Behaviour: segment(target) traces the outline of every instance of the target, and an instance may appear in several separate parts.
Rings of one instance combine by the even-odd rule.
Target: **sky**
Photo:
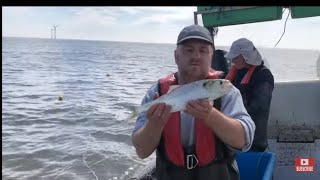
[[[64,7],[53,7],[55,6],[34,7],[30,6],[22,7],[2,7],[2,37],[21,37],[51,38],[51,29],[54,25],[58,25],[56,34],[58,39],[76,39],[91,40],[114,41],[155,43],[164,43],[175,44],[179,33],[185,26],[193,24],[194,22],[193,12],[197,10],[197,6],[179,7],[153,7],[149,6],[141,7],[131,7],[119,6],[106,7],[82,6],[74,7],[70,6]],[[257,47],[274,47],[280,38],[284,30],[285,23],[289,10],[284,10],[281,20],[219,27],[218,35],[214,38],[217,46],[230,46],[234,40],[245,37],[252,40]],[[285,33],[276,47],[281,48],[310,49],[320,50],[320,16],[307,18],[292,19],[290,15],[286,24]],[[201,15],[198,15],[199,25],[203,25]]]

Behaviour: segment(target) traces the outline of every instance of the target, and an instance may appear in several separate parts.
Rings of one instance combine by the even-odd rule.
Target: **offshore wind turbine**
[[[54,39],[56,39],[56,28],[60,25],[53,25],[54,35]]]

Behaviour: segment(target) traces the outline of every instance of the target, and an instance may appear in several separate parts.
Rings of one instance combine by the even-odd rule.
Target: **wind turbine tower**
[[[56,39],[56,28],[60,25],[53,25],[54,39]]]
[[[53,39],[53,30],[55,29],[51,28],[51,39]]]

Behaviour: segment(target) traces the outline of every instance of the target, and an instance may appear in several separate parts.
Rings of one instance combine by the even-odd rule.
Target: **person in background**
[[[143,159],[148,157],[156,150],[156,180],[204,180],[213,179],[230,180],[239,179],[239,173],[235,157],[236,151],[247,151],[251,146],[255,129],[254,123],[244,107],[241,95],[238,89],[234,87],[225,95],[213,102],[206,100],[202,100],[190,101],[187,105],[185,111],[170,113],[171,106],[161,103],[155,104],[149,108],[147,112],[138,115],[132,135],[132,141],[138,156]],[[191,25],[182,29],[178,37],[176,48],[174,52],[175,61],[178,71],[159,79],[157,84],[154,84],[147,92],[141,103],[142,105],[151,101],[167,93],[170,85],[182,85],[199,80],[208,79],[216,79],[221,77],[222,72],[210,68],[215,46],[209,31],[204,27],[197,25]]]
[[[213,69],[220,71],[224,72],[223,73],[221,77],[221,78],[225,78],[225,77],[228,73],[230,69],[231,65],[231,63],[223,56],[227,53],[225,50],[219,49],[215,49],[212,60],[211,67]],[[207,27],[207,28],[211,34],[212,38],[214,38],[214,36],[217,36],[219,29],[218,27]]]
[[[265,66],[261,56],[259,52],[251,41],[245,38],[240,38],[232,43],[230,50],[225,56],[228,59],[232,60],[233,66],[230,71],[226,77],[226,79],[230,80],[241,92],[244,104],[248,112],[252,118],[256,125],[256,129],[252,146],[250,151],[258,151],[260,152],[265,151],[268,146],[267,137],[267,129],[269,114],[270,106],[272,97],[272,93],[274,88],[274,78],[270,70]]]
[[[227,59],[224,56],[227,52],[223,50],[219,49],[217,49],[214,51],[214,55],[212,60],[211,67],[212,68],[216,70],[224,72],[224,73],[221,78],[225,78],[228,73],[230,69],[230,66]]]

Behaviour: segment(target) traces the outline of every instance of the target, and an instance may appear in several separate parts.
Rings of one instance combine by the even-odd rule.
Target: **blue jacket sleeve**
[[[244,129],[245,133],[245,137],[246,143],[242,150],[240,151],[248,151],[250,148],[252,144],[254,136],[255,129],[255,125],[249,114],[244,106],[241,94],[239,90],[235,87],[233,85],[233,88],[229,93],[222,97],[221,106],[221,110],[226,116],[234,118],[239,121],[242,125]]]
[[[143,99],[141,103],[141,105],[142,105],[153,100],[153,98],[156,92],[158,92],[158,89],[156,84],[154,85],[148,90]],[[145,123],[147,118],[146,117],[146,112],[142,112],[144,113],[139,114],[136,121],[135,126],[132,133],[134,133],[144,126]]]

